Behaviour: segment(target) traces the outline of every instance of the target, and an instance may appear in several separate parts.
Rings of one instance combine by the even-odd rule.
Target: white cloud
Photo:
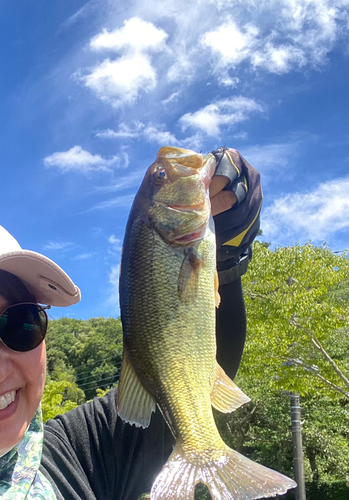
[[[106,59],[102,63],[98,65],[87,75],[81,78],[88,88],[94,91],[99,98],[115,107],[117,107],[125,103],[133,104],[139,96],[140,91],[148,92],[156,87],[157,80],[155,71],[147,54],[134,53],[127,54],[115,60]]]
[[[64,29],[71,27],[71,26],[84,18],[91,12],[99,6],[97,4],[98,0],[89,0],[80,9],[63,22],[60,28],[61,30]]]
[[[122,135],[119,133],[111,129],[106,129],[100,131],[95,134],[97,138],[98,137],[104,139],[113,139],[121,137],[132,137],[135,135],[128,133],[126,135]]]
[[[348,2],[328,0],[261,0],[258,5],[253,2],[245,1],[245,9],[236,9],[233,21],[230,13],[227,21],[203,34],[201,38],[202,47],[209,49],[215,57],[211,60],[214,70],[218,76],[222,68],[233,68],[243,62],[249,62],[254,69],[263,69],[269,72],[281,74],[304,67],[306,65],[317,67],[325,62],[327,54],[331,51],[335,43],[341,36],[345,36],[349,17]],[[245,23],[249,17],[250,21]]]
[[[227,64],[236,65],[248,57],[253,50],[259,33],[258,28],[252,24],[245,25],[243,33],[233,21],[229,20],[218,28],[204,34],[201,41],[202,45],[209,48],[215,53],[219,54],[223,65]]]
[[[130,188],[138,186],[141,180],[144,176],[144,170],[139,171],[130,171],[128,175],[123,177],[119,177],[117,183],[111,184],[104,186],[98,186],[94,187],[94,192],[104,193],[108,193],[120,191]]]
[[[111,32],[105,30],[93,38],[90,43],[91,49],[100,51],[103,50],[107,50],[118,51],[126,48],[135,51],[161,50],[165,47],[164,43],[168,35],[163,30],[156,27],[150,22],[147,22],[137,17],[134,17],[124,22],[124,26]]]
[[[177,92],[173,92],[169,97],[161,101],[162,104],[165,105],[170,104],[168,103],[173,103],[173,101],[177,101],[181,94],[178,90]]]
[[[84,254],[80,254],[74,257],[73,260],[87,260],[91,258],[94,254],[92,253],[82,253]]]
[[[136,121],[129,124],[124,123],[120,123],[118,131],[116,131],[109,129],[100,131],[96,133],[96,137],[108,139],[115,139],[120,138],[124,139],[131,138],[135,138],[139,137],[141,132],[144,128],[144,124],[140,122]]]
[[[121,53],[120,57],[113,59],[107,58],[97,65],[87,74],[81,77],[76,76],[87,87],[94,91],[99,98],[117,108],[125,103],[132,104],[137,100],[141,92],[148,92],[154,89],[157,83],[157,75],[151,59],[151,53],[158,51],[165,51],[167,34],[161,29],[137,17],[125,21],[123,27],[110,32],[106,30],[94,37],[89,44],[92,51],[109,51]]]
[[[108,241],[114,248],[116,246],[119,250],[120,248],[121,240],[117,238],[116,238],[114,234],[113,234],[109,236]]]
[[[289,165],[290,160],[295,160],[298,156],[297,151],[301,150],[299,141],[294,140],[293,142],[279,143],[252,146],[241,149],[241,153],[251,165],[263,174],[272,171],[283,169]]]
[[[220,84],[226,87],[234,88],[238,86],[240,82],[240,79],[236,77],[231,77],[228,73],[224,72],[220,72],[222,73],[219,76],[219,80]]]
[[[114,234],[113,234],[108,238],[108,242],[110,246],[109,253],[114,255],[116,253],[121,252],[122,248],[122,240],[117,238],[116,238]]]
[[[233,137],[235,139],[243,139],[241,140],[247,139],[248,135],[249,134],[245,131],[241,131],[239,132],[234,134]]]
[[[108,302],[109,302],[118,313],[119,309],[119,280],[120,268],[120,264],[118,264],[111,267],[108,278],[109,284],[110,285],[109,298]]]
[[[177,47],[174,49],[175,55],[173,63],[168,70],[167,74],[167,78],[170,83],[177,82],[183,83],[184,79],[187,83],[194,79],[197,68],[197,62],[195,58],[195,48],[192,53],[187,53],[187,49],[185,48],[185,44],[182,44],[182,47]]]
[[[46,243],[44,247],[44,250],[61,250],[65,249],[66,250],[70,248],[73,244],[70,242],[62,242],[54,241],[50,241]]]
[[[251,62],[254,68],[262,67],[270,72],[279,74],[288,72],[295,67],[302,67],[308,62],[302,48],[289,45],[282,45],[276,46],[269,42],[267,42],[262,50],[256,52],[251,54]]]
[[[333,179],[329,182],[320,184],[317,188],[310,192],[289,194],[274,201],[272,205],[263,211],[261,227],[266,238],[271,237],[282,243],[286,237],[291,237],[298,241],[303,238],[318,241],[326,240],[334,233],[345,230],[348,235],[349,225],[349,177]]]
[[[75,146],[66,152],[56,152],[51,155],[44,158],[44,164],[48,167],[57,167],[63,172],[69,172],[73,171],[77,172],[86,173],[93,171],[110,171],[112,166],[116,164],[119,160],[119,158],[115,156],[110,159],[106,159],[98,155],[94,155],[78,146]]]
[[[262,175],[263,182],[268,178],[282,176],[284,181],[286,179],[292,180],[296,174],[297,168],[302,160],[302,156],[308,149],[310,145],[316,144],[319,138],[315,134],[311,134],[306,132],[298,132],[287,136],[287,139],[282,142],[242,147],[240,149],[241,153],[251,165],[257,169]]]
[[[160,126],[152,125],[148,125],[144,130],[143,134],[146,139],[152,142],[155,142],[161,145],[179,145],[178,139],[170,132],[165,130]]]
[[[134,194],[130,195],[128,195],[122,196],[101,202],[97,204],[83,212],[81,213],[87,213],[92,211],[107,210],[111,208],[122,207],[129,207],[131,206],[134,199]]]
[[[195,151],[200,151],[204,149],[207,149],[207,138],[200,130],[191,136],[185,138],[185,139],[181,140],[181,147]]]
[[[98,98],[115,107],[134,104],[140,100],[144,93],[154,95],[154,100],[171,102],[171,96],[179,92],[185,96],[185,90],[193,83],[204,82],[212,85],[212,78],[222,86],[231,88],[245,84],[245,76],[257,71],[259,78],[266,72],[282,74],[310,67],[318,68],[325,64],[327,56],[338,40],[347,36],[349,13],[348,1],[339,0],[247,0],[243,2],[239,0],[202,0],[199,7],[190,8],[184,0],[171,0],[142,3],[136,0],[130,3],[124,11],[108,2],[108,18],[105,22],[109,27],[90,39],[89,54],[84,54],[85,59],[93,58],[89,68],[83,62],[82,76],[76,72],[76,79],[95,93]],[[126,13],[129,17],[120,27],[120,21]]]
[[[97,137],[109,139],[137,139],[142,137],[151,142],[154,142],[159,144],[178,145],[179,142],[175,135],[165,129],[165,127],[162,123],[156,125],[151,123],[146,126],[140,122],[134,122],[129,125],[125,123],[121,123],[118,130],[116,131],[109,129],[101,131],[96,134]]]
[[[103,232],[102,228],[98,227],[93,227],[95,228],[91,228],[91,234],[93,238],[99,238],[103,233]]]
[[[126,168],[128,167],[130,163],[129,156],[126,152],[122,152],[119,158],[119,164],[120,168]]]
[[[187,113],[180,118],[183,130],[185,130],[189,127],[196,129],[198,129],[211,136],[219,137],[221,131],[221,127],[225,125],[230,126],[236,123],[244,121],[248,119],[250,114],[254,112],[264,112],[264,106],[251,99],[240,96],[227,99],[221,100],[208,105],[193,113]]]

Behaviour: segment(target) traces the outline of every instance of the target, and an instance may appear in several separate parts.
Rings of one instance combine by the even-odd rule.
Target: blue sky
[[[349,249],[349,0],[202,0],[194,2],[179,0],[127,1],[81,0],[18,0],[0,4],[1,74],[0,85],[2,188],[0,200],[1,224],[9,230],[24,248],[43,253],[60,264],[82,290],[82,302],[68,309],[53,308],[51,318],[66,315],[79,318],[118,315],[117,281],[123,234],[130,206],[143,174],[161,146],[172,145],[207,152],[222,145],[236,148],[261,172],[264,194],[262,225],[265,240],[277,245],[326,241],[334,251]]]

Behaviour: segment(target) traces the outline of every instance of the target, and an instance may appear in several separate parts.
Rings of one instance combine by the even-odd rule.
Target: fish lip
[[[165,232],[158,230],[156,230],[159,235],[164,241],[170,245],[183,247],[184,246],[190,246],[195,242],[203,239],[204,238],[207,226],[207,221],[204,221],[198,228],[191,232],[183,234],[177,236],[169,235]]]
[[[185,244],[189,244],[199,240],[203,239],[207,225],[207,224],[206,220],[199,228],[193,232],[174,238],[175,243]]]
[[[204,202],[194,205],[169,205],[168,207],[172,210],[174,210],[180,212],[186,212],[203,211],[205,208],[206,203]]]

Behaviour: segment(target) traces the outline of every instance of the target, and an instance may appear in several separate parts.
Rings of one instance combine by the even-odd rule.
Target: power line
[[[101,382],[105,380],[109,380],[111,382],[117,381],[115,380],[113,381],[109,379],[115,379],[117,377],[118,380],[119,378],[119,376],[118,375],[114,375],[112,376],[107,377],[97,380],[98,381],[93,381],[85,383],[86,384],[81,384],[79,387],[81,388],[87,385],[95,383],[95,384]],[[85,390],[89,390],[91,389],[90,387]]]
[[[116,355],[111,356],[102,360],[98,360],[93,363],[89,365],[88,364],[89,368],[80,372],[76,370],[78,369],[74,368],[77,372],[77,374],[79,377],[85,373],[87,373],[91,371],[92,368],[100,364],[105,361],[118,357],[121,357],[121,353],[120,355],[116,354]],[[121,361],[117,362],[121,364]]]
[[[79,380],[85,378],[84,375],[86,373],[90,373],[96,366],[101,365],[102,362],[112,358],[106,358],[102,361],[96,361],[95,363],[91,364],[89,368],[81,372],[77,372],[77,369],[71,366],[69,367],[68,365],[67,369],[70,370],[72,367],[75,372],[74,376],[77,376]],[[122,363],[123,362],[119,361],[113,365],[116,367],[120,367]]]
[[[84,374],[78,373],[78,379],[83,379],[92,377],[96,375],[97,374],[93,374],[86,376],[82,375]],[[122,362],[120,361],[116,363],[111,367],[115,368],[119,368],[122,364]],[[86,371],[82,373],[89,373],[92,371],[90,370]],[[105,368],[106,370],[106,367]]]
[[[108,361],[114,358],[121,357],[122,357],[122,353],[118,353],[102,359],[100,360],[95,360],[94,362],[87,366],[91,367],[101,363],[105,361]],[[88,371],[91,369],[89,368],[85,368],[87,369],[83,371]]]
[[[92,374],[92,375],[85,377],[80,377],[75,380],[75,383],[77,383],[82,380],[85,381],[91,378],[95,378],[97,374]],[[121,366],[121,362],[117,365],[115,365],[115,368],[119,368]],[[109,376],[115,376],[116,374],[112,375]]]
[[[93,387],[89,388],[89,390],[96,390],[101,388],[104,387],[111,385],[110,383],[106,382],[106,383]]]

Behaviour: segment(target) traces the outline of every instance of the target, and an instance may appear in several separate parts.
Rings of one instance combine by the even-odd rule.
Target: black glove
[[[220,284],[226,284],[237,279],[246,272],[248,263],[252,257],[251,245],[258,232],[260,224],[260,214],[262,202],[262,192],[259,173],[234,149],[220,148],[211,153],[216,157],[217,165],[215,175],[223,175],[229,178],[231,182],[223,189],[230,189],[236,194],[238,202],[230,209],[214,216],[217,246],[217,266]]]

